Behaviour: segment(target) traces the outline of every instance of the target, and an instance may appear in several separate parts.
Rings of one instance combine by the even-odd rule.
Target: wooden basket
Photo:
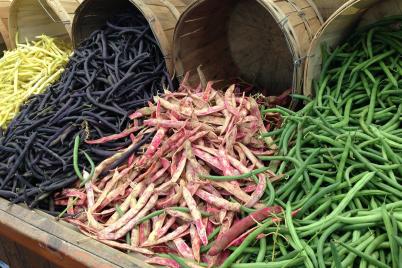
[[[315,3],[320,13],[324,20],[325,21],[339,8],[349,0],[314,0]]]
[[[318,78],[320,74],[322,62],[321,51],[321,46],[324,42],[331,48],[335,47],[346,38],[354,31],[361,26],[369,24],[388,16],[402,14],[402,0],[350,0],[334,13],[320,29],[311,44],[309,51],[309,56],[306,62],[306,65],[304,77],[304,95],[311,96],[313,93],[312,81]]]
[[[174,28],[180,15],[193,0],[112,0],[85,0],[77,10],[73,23],[73,28],[72,32],[73,44],[76,46],[86,38],[94,31],[106,23],[106,21],[117,14],[127,12],[130,8],[134,8],[142,13],[149,23],[161,50],[165,58],[167,69],[173,76],[174,70],[172,56],[172,44]]]
[[[25,42],[25,40],[34,40],[38,35],[45,34],[53,37],[57,37],[66,41],[71,42],[71,25],[75,10],[82,0],[65,0],[61,1],[55,0],[13,0],[10,8],[9,25],[11,43],[14,48],[15,46],[15,38],[18,31],[18,42]]]
[[[1,51],[12,48],[11,47],[11,45],[9,35],[8,25],[9,9],[11,4],[11,0],[0,0],[0,35],[1,33],[0,42],[0,49]]]
[[[219,0],[197,0],[182,15],[175,29],[174,42],[174,56],[176,72],[179,77],[183,77],[186,71],[190,71],[189,82],[194,85],[198,84],[199,80],[196,69],[199,65],[208,80],[221,80],[228,82],[238,78],[258,86],[267,95],[276,95],[291,87],[297,92],[301,91],[305,56],[312,38],[320,26],[322,21],[316,8],[309,0],[294,0],[290,1],[274,0]]]

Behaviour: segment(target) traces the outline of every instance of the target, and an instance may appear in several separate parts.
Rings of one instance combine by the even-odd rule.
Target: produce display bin
[[[71,34],[72,21],[75,10],[82,0],[65,0],[61,1],[51,0],[13,0],[10,8],[9,21],[9,28],[12,47],[15,47],[16,37],[18,34],[18,41],[23,42],[33,40],[37,36],[43,34],[53,37],[57,37],[67,42],[71,42],[70,34]]]
[[[313,2],[309,0],[303,0],[295,2],[285,1],[229,1],[201,0],[193,3],[183,14],[177,24],[174,37],[174,58],[177,75],[182,78],[187,71],[191,72],[189,80],[190,83],[198,84],[199,80],[196,69],[200,64],[207,80],[224,80],[229,81],[233,78],[240,77],[245,81],[264,89],[264,95],[276,95],[290,88],[297,92],[301,91],[304,61],[308,48],[313,37],[321,25],[322,20]]]
[[[320,30],[312,41],[306,63],[303,92],[306,96],[312,95],[313,90],[312,81],[318,78],[322,65],[321,45],[325,43],[331,48],[335,47],[343,40],[349,36],[356,28],[373,23],[387,16],[399,15],[402,14],[402,1],[396,0],[351,0],[335,12],[327,21]]]
[[[314,2],[316,5],[321,15],[325,22],[338,8],[339,8],[349,0],[314,0]]]
[[[1,51],[12,48],[11,47],[8,25],[9,9],[11,4],[11,0],[3,0],[1,1],[0,2],[0,49]]]
[[[188,82],[193,86],[200,84],[200,68],[207,81],[214,80],[227,84],[240,77],[242,81],[258,86],[264,95],[278,95],[289,89],[305,96],[313,96],[313,81],[318,78],[322,70],[321,45],[325,43],[331,48],[336,47],[360,27],[373,23],[387,16],[402,15],[402,0],[314,0],[299,0],[295,1],[275,0],[121,0],[13,0],[0,2],[0,50],[15,47],[15,39],[19,42],[33,39],[41,33],[70,42],[76,47],[109,19],[133,8],[142,13],[148,22],[166,62],[167,69],[172,77],[184,78],[188,70],[190,74]],[[30,209],[24,204],[13,204],[0,197],[0,259],[12,268],[34,267],[94,267],[98,268],[117,267],[151,268],[156,267],[146,263],[145,255],[117,250],[81,233],[77,227],[37,209]],[[287,219],[291,219],[290,209],[286,211]],[[312,162],[305,161],[304,168]],[[116,204],[116,216],[119,211]],[[186,222],[193,222],[192,217]]]
[[[98,268],[115,267],[137,267],[146,268],[151,266],[143,262],[144,257],[137,254],[127,254],[112,248],[92,239],[87,237],[75,230],[74,226],[62,221],[56,221],[54,217],[37,210],[31,210],[21,205],[13,205],[4,199],[0,199],[0,259],[13,268],[34,267],[94,267]]]
[[[87,37],[95,30],[102,26],[109,19],[117,14],[126,12],[128,8],[133,6],[141,12],[148,21],[165,59],[168,71],[173,75],[174,71],[172,55],[172,45],[174,28],[180,15],[193,0],[177,0],[173,1],[155,0],[118,0],[114,1],[104,0],[85,0],[80,6],[76,12],[73,25],[72,34],[73,44],[76,46]]]

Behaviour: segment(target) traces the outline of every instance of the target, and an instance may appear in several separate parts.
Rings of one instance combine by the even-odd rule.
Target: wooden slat
[[[143,262],[144,258],[137,255],[131,256],[102,244],[79,233],[68,224],[55,221],[53,217],[37,211],[33,211],[19,205],[12,205],[11,207],[7,201],[0,199],[0,235],[11,241],[18,243],[38,255],[61,267],[94,267],[98,268],[115,267],[141,267],[148,268],[153,267]]]
[[[315,37],[312,41],[308,54],[304,76],[303,94],[307,96],[310,96],[314,94],[313,89],[313,80],[317,79],[320,75],[322,58],[321,51],[321,45],[324,43],[333,48],[335,47],[346,38],[361,25],[369,24],[379,20],[387,16],[400,15],[402,11],[402,2],[399,0],[352,0],[342,6],[330,16],[326,22],[324,23]],[[321,2],[327,1],[323,0]]]
[[[10,240],[9,240],[2,236],[0,236],[0,259],[7,263],[10,267],[15,268],[23,268],[27,267],[34,268],[55,268],[57,267],[45,259],[42,258],[38,255],[24,247]]]
[[[212,62],[204,65],[203,71],[207,80],[218,80],[231,81],[234,77],[238,77],[261,88],[263,94],[278,95],[288,88],[292,88],[296,92],[301,93],[302,75],[304,68],[304,61],[311,41],[321,25],[322,19],[311,0],[262,0],[258,1],[224,0],[197,0],[184,11],[176,26],[174,36],[174,58],[177,75],[182,78],[187,71],[196,69],[200,63]],[[191,72],[189,82],[194,81],[193,86],[199,85],[199,78],[196,72]],[[224,39],[217,49],[214,44],[217,38],[214,34],[217,30]]]

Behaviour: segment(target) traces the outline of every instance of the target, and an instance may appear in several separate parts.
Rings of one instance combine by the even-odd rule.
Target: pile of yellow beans
[[[5,129],[10,122],[18,113],[21,105],[32,95],[41,93],[50,85],[57,81],[64,70],[64,67],[67,63],[72,51],[70,47],[63,43],[50,37],[42,35],[37,40],[23,44],[18,44],[16,49],[10,51],[6,51],[0,61],[0,128]]]

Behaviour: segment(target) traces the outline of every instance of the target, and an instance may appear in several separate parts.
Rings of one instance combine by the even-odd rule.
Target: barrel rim
[[[286,27],[281,27],[281,18],[287,18],[287,15],[283,13],[282,9],[278,8],[279,14],[274,12],[273,6],[275,2],[260,0],[254,0],[267,10],[276,23],[283,34],[281,37],[285,39],[289,52],[293,59],[293,67],[292,90],[299,93],[303,91],[302,84],[303,86],[303,78],[304,70],[305,56],[301,56],[301,44],[296,44],[298,40],[292,40],[288,37],[297,35],[293,25],[285,20],[288,26]],[[182,60],[179,56],[181,49],[181,41],[179,43],[181,26],[184,24],[187,17],[191,11],[209,0],[198,0],[190,4],[182,14],[177,22],[174,32],[173,39],[173,60],[177,76],[179,79],[184,77],[186,71],[183,66]],[[311,0],[305,0],[313,10],[316,16],[320,26],[323,22],[323,19],[316,6]],[[311,35],[310,40],[314,39],[315,32]],[[304,55],[309,51],[307,46]],[[296,6],[290,5],[294,8]],[[298,14],[301,18],[300,14]]]
[[[135,9],[137,9],[144,17],[147,21],[154,35],[163,56],[165,60],[166,66],[168,71],[171,75],[173,77],[175,73],[172,56],[172,44],[170,44],[161,24],[160,19],[154,13],[150,7],[142,1],[138,0],[124,0],[131,3]],[[72,42],[74,47],[77,47],[82,40],[77,40],[78,31],[80,22],[82,16],[85,16],[82,14],[93,2],[98,0],[84,0],[76,10],[72,25]],[[172,10],[172,6],[178,11],[176,7],[174,5],[167,7],[172,14],[174,13]],[[164,0],[159,0],[163,3],[167,2]]]
[[[349,0],[336,10],[327,20],[320,28],[312,40],[309,48],[304,71],[303,88],[303,95],[310,96],[314,95],[313,85],[312,81],[321,70],[321,65],[322,58],[320,46],[321,47],[322,40],[328,30],[339,17],[346,13],[351,12],[355,13],[352,15],[357,15],[356,21],[359,21],[364,15],[366,11],[383,0]],[[356,4],[360,4],[364,5],[358,9],[354,10]]]
[[[20,1],[25,1],[23,0],[12,0],[9,8],[8,29],[9,31],[11,49],[16,47],[16,40],[18,29],[18,10],[20,5]],[[48,10],[54,13],[54,15],[61,19],[59,16],[59,12],[53,9],[51,5],[49,5],[47,0],[43,2],[40,3],[47,5]],[[55,25],[59,23],[63,23],[63,28],[65,31],[65,35],[69,37],[70,41],[71,39],[71,34],[68,29],[65,23],[59,22],[53,22]],[[43,17],[49,18],[51,21],[52,19],[48,14],[47,15],[45,10],[43,10],[43,13],[40,13],[45,16]],[[33,1],[39,4],[37,5],[41,5],[38,1],[40,0],[35,0]]]

